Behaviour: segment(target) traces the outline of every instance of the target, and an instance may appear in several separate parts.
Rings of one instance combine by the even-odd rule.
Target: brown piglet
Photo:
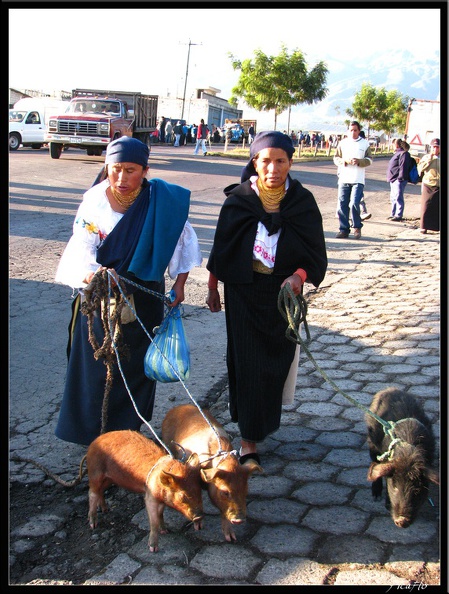
[[[135,493],[143,493],[150,526],[149,547],[151,552],[158,552],[158,533],[164,534],[168,532],[163,519],[163,512],[166,505],[178,511],[195,524],[195,529],[200,529],[203,512],[201,487],[199,485],[199,463],[198,456],[192,455],[185,464],[167,454],[163,448],[137,431],[122,430],[103,433],[91,443],[87,452],[87,467],[89,482],[89,522],[92,529],[97,525],[97,510],[100,505],[102,511],[108,511],[103,492],[112,484]]]
[[[227,541],[237,540],[233,526],[241,524],[246,520],[246,499],[248,491],[248,478],[254,471],[263,472],[263,470],[255,460],[249,459],[242,466],[239,462],[237,454],[233,450],[230,438],[222,427],[208,410],[202,411],[210,423],[204,419],[196,405],[186,404],[175,407],[168,411],[163,421],[161,432],[163,441],[177,457],[181,456],[179,445],[184,449],[186,455],[198,454],[201,466],[200,476],[203,483],[203,488],[207,488],[209,497],[214,506],[220,510],[222,530]],[[209,423],[216,429],[220,439],[220,446],[216,435]]]

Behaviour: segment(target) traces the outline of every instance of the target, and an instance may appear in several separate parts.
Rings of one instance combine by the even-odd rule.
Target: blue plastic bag
[[[188,379],[190,372],[190,348],[185,334],[180,307],[179,305],[169,309],[160,326],[154,329],[155,335],[147,350],[144,360],[144,370],[145,374],[149,379],[165,383]]]

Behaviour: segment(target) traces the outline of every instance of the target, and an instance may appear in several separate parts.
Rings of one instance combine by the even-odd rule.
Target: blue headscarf
[[[241,184],[255,174],[256,176],[256,171],[253,164],[253,158],[262,150],[266,148],[278,148],[284,150],[287,154],[289,159],[291,159],[295,150],[291,138],[286,134],[276,131],[264,131],[257,134],[250,146],[250,160],[243,170],[241,177]]]
[[[91,186],[94,186],[106,179],[108,175],[107,168],[107,164],[114,163],[122,163],[126,162],[139,164],[143,167],[148,167],[149,151],[148,146],[134,138],[123,136],[113,141],[108,145],[104,165]]]
[[[112,163],[121,163],[125,162],[138,164],[144,167],[148,167],[149,151],[149,147],[138,139],[126,136],[122,136],[109,144],[106,152],[105,165]]]

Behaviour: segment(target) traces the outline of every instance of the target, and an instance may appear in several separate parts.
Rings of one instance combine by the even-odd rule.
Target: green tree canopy
[[[407,108],[409,97],[401,95],[398,91],[394,90],[388,92],[383,88],[377,88],[368,83],[363,83],[360,92],[355,95],[352,107],[345,111],[352,118],[364,123],[367,128],[369,136],[370,129],[378,131],[384,131],[391,135],[394,131],[401,133],[405,131]]]
[[[255,50],[253,60],[249,59],[241,61],[229,54],[234,70],[240,70],[240,75],[237,85],[233,87],[230,103],[237,104],[238,98],[242,98],[249,106],[259,111],[267,111],[274,110],[274,129],[276,129],[277,116],[290,107],[302,103],[311,104],[326,97],[328,90],[325,86],[328,70],[324,62],[320,62],[308,71],[304,55],[300,50],[295,49],[290,56],[287,50],[283,45],[281,52],[278,56],[268,56],[259,49]]]

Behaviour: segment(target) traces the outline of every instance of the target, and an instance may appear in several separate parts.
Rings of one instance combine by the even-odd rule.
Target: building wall
[[[26,97],[30,96],[18,90],[11,88],[9,88],[9,108],[13,108],[13,107],[17,101]]]
[[[243,111],[235,108],[224,99],[208,93],[202,92],[200,98],[186,98],[184,105],[184,113],[182,117],[182,99],[159,96],[158,107],[158,121],[163,116],[167,118],[180,119],[186,120],[187,124],[199,124],[202,118],[210,127],[214,124],[221,127],[227,118],[232,119],[242,118]]]

